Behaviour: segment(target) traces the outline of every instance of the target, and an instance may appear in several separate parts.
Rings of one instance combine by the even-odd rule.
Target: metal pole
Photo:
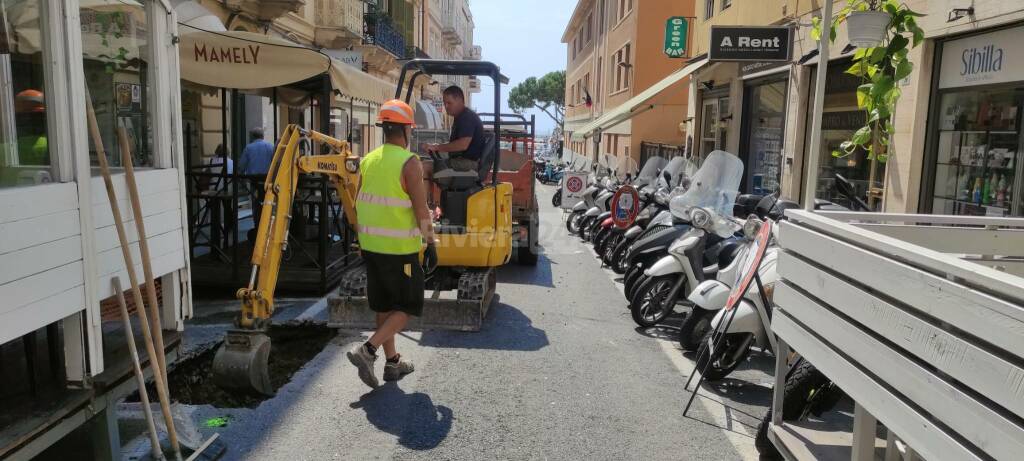
[[[817,70],[812,117],[810,148],[808,155],[805,182],[804,206],[806,210],[813,211],[814,207],[821,151],[822,125],[824,97],[827,71],[829,62],[830,40],[830,30],[833,4],[832,0],[826,0],[822,8],[822,35],[819,45],[819,62]]]

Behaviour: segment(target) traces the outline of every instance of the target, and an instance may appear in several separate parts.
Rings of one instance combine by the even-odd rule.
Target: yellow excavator
[[[213,359],[213,377],[218,386],[227,389],[270,395],[274,393],[269,377],[268,363],[271,345],[267,332],[274,309],[274,296],[283,254],[287,246],[292,207],[300,173],[326,175],[335,186],[349,226],[356,226],[355,199],[359,182],[359,156],[352,153],[348,142],[290,124],[280,138],[264,185],[265,193],[251,260],[253,266],[248,286],[237,291],[242,310]],[[426,284],[434,291],[457,290],[457,299],[463,307],[468,303],[484,314],[496,287],[495,268],[508,262],[512,252],[512,184],[497,182],[500,151],[496,139],[489,139],[478,172],[459,172],[446,167],[444,158],[423,159],[433,167],[431,180],[438,188],[441,213],[435,220],[438,266]],[[413,60],[404,64],[395,97],[400,98],[407,74],[412,74],[408,87],[413,87],[417,77],[424,75],[458,75],[491,76],[495,84],[495,105],[499,107],[500,85],[508,82],[494,64],[482,61]],[[342,289],[350,299],[353,294],[365,293],[365,278],[351,277],[342,281]],[[411,88],[406,95],[407,102],[411,95]]]

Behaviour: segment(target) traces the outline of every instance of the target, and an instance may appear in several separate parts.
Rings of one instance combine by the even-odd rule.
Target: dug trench
[[[213,360],[219,344],[177,363],[169,372],[168,384],[172,400],[180,403],[196,405],[207,404],[220,408],[254,408],[272,397],[246,394],[222,389],[215,384],[212,376]],[[275,393],[292,379],[293,375],[323,350],[330,341],[338,335],[338,330],[323,325],[306,322],[271,326],[268,334],[271,339],[272,347],[268,364],[270,380]],[[154,384],[150,382],[148,390],[151,400],[157,395]],[[126,402],[139,402],[138,392],[126,398]]]

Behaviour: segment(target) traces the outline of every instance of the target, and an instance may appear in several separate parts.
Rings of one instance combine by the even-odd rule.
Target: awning
[[[624,103],[609,111],[574,132],[572,138],[573,140],[580,141],[592,136],[595,132],[605,130],[623,122],[642,112],[654,107],[645,103],[661,92],[685,78],[706,64],[709,61],[705,58],[690,63],[666,77]]]
[[[341,61],[332,58],[330,73],[332,84],[340,102],[344,102],[351,98],[376,104],[382,104],[388,100],[393,99],[394,92],[397,84],[374,76]]]
[[[321,52],[294,44],[285,40],[242,31],[213,32],[192,27],[185,24],[180,24],[181,38],[179,49],[182,79],[192,82],[213,87],[243,89],[271,88],[302,81],[327,72],[331,69],[331,58]]]

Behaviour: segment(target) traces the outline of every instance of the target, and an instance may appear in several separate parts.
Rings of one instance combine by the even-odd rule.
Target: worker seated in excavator
[[[466,106],[463,89],[453,85],[443,91],[443,101],[446,112],[454,118],[449,142],[444,144],[429,144],[425,146],[433,161],[433,180],[441,189],[442,220],[444,224],[458,227],[466,225],[465,219],[468,197],[481,188],[494,162],[493,145],[495,138],[486,134],[481,120],[477,113]]]

